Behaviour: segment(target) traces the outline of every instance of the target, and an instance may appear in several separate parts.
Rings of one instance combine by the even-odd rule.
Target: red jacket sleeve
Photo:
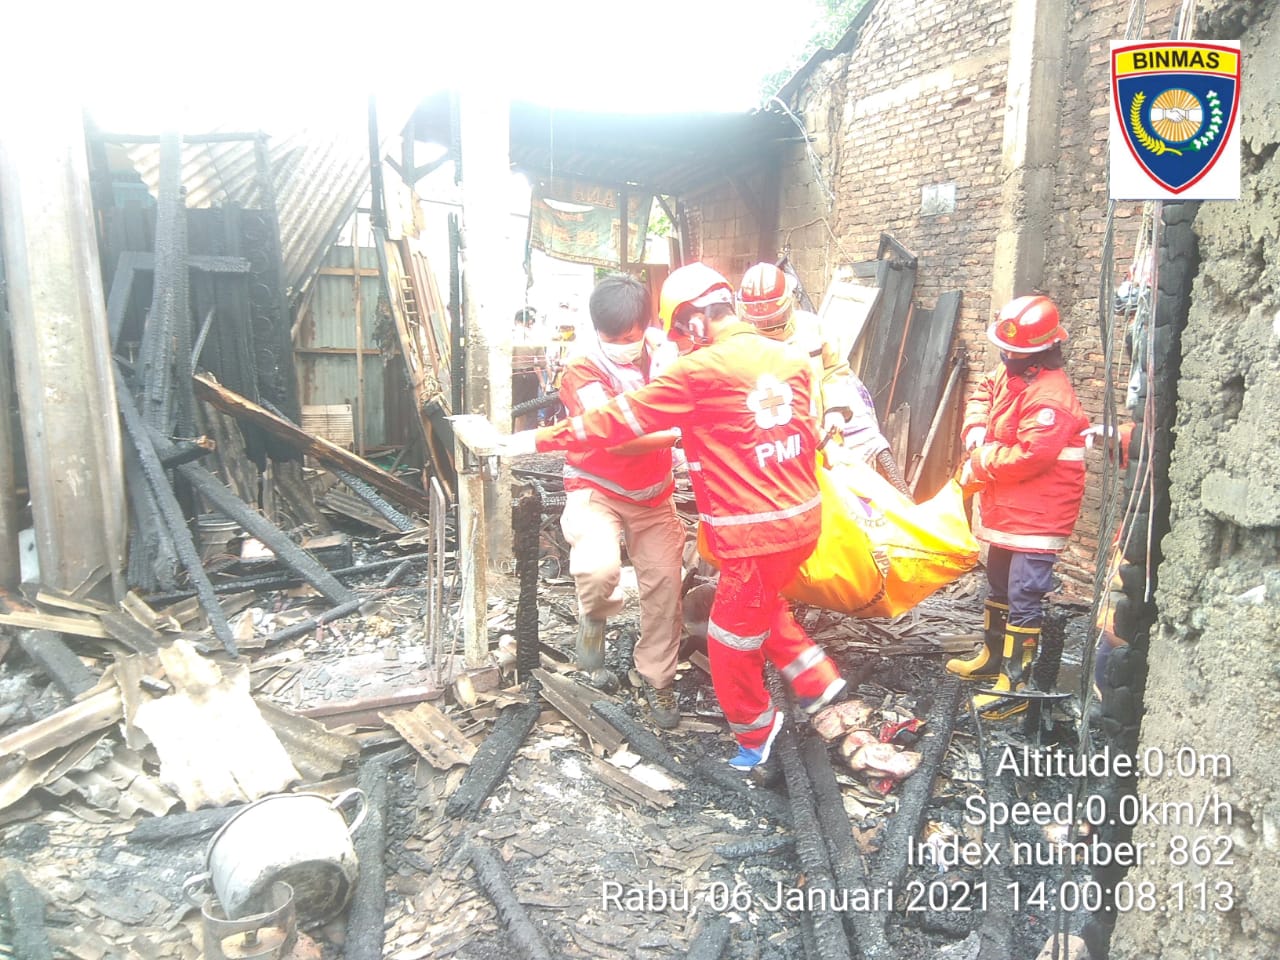
[[[645,386],[610,399],[605,405],[579,413],[553,426],[539,430],[536,436],[537,451],[576,450],[612,447],[652,432],[686,423],[694,409],[694,401],[687,372],[676,366]]]
[[[988,442],[977,447],[969,454],[975,479],[986,482],[995,481],[1004,483],[1021,481],[1042,473],[1052,467],[1079,429],[1077,418],[1067,411],[1053,404],[1042,403],[1022,409],[1015,444],[1009,445],[998,442]]]
[[[980,381],[975,390],[966,402],[961,433],[962,438],[974,426],[986,427],[989,421],[992,399],[995,387],[995,376],[994,372],[987,372]]]

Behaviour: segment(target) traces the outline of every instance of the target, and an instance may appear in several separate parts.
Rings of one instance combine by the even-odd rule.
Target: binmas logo
[[[1111,66],[1112,102],[1110,140],[1111,199],[1238,199],[1240,174],[1238,117],[1240,100],[1240,54],[1238,42],[1209,44],[1184,42],[1149,43],[1129,45],[1113,41]]]

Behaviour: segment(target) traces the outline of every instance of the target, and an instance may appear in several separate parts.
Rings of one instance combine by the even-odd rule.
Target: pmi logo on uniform
[[[1240,102],[1240,51],[1238,42],[1212,44],[1185,42],[1128,44],[1112,43],[1111,78],[1113,107],[1110,120],[1110,197],[1119,200],[1192,199],[1238,199],[1240,178],[1238,114]]]
[[[766,373],[758,377],[755,389],[747,394],[747,406],[754,413],[756,424],[762,429],[769,429],[787,424],[792,417],[793,390],[789,384],[778,380],[776,376]]]

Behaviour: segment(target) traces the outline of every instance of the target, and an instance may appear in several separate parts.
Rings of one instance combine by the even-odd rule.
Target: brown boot
[[[583,672],[590,673],[603,667],[605,662],[604,639],[605,621],[597,620],[582,616],[579,622],[579,628],[575,648],[575,659],[576,667]]]
[[[668,730],[674,729],[679,725],[680,719],[678,700],[673,685],[662,688],[656,687],[646,681],[644,685],[644,694],[654,721],[658,727]]]

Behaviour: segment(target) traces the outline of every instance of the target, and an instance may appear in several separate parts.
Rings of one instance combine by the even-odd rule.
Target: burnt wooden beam
[[[828,746],[817,737],[808,737],[801,748],[801,755],[815,801],[818,824],[826,844],[834,878],[838,886],[856,898],[859,891],[866,891],[865,896],[870,899],[873,893],[861,853],[852,835],[848,813],[844,809],[841,791],[830,762]],[[846,926],[852,930],[855,950],[862,960],[895,960],[896,953],[886,939],[884,928],[887,916],[877,917],[877,911],[851,909],[844,914]]]
[[[174,442],[169,452],[160,458],[162,466],[169,469],[197,460],[214,451],[216,442],[206,436]]]
[[[396,763],[412,754],[408,747],[402,747],[369,759],[361,765],[357,784],[364,793],[365,817],[361,828],[355,832],[353,840],[359,868],[347,917],[344,957],[348,960],[382,960],[385,940],[386,910],[386,830],[388,799],[387,786],[391,769]]]
[[[255,425],[295,449],[310,455],[327,466],[342,469],[364,480],[391,499],[417,511],[429,511],[429,500],[425,493],[408,485],[365,460],[327,440],[307,433],[286,419],[272,413],[262,406],[228,389],[205,375],[197,374],[194,379],[197,396],[238,419]]]
[[[306,635],[323,625],[358,612],[360,608],[365,601],[359,598],[354,598],[323,613],[276,631],[265,639],[268,646]]]
[[[184,813],[172,813],[157,817],[151,817],[141,820],[125,838],[128,843],[147,843],[160,844],[195,839],[214,832],[243,809],[243,804]]]
[[[176,471],[220,513],[237,522],[272,550],[280,561],[293,569],[325,597],[336,604],[345,604],[355,599],[353,593],[336,579],[319,563],[268,520],[242,500],[216,477],[197,464],[188,463],[177,466]],[[172,452],[172,444],[158,431],[149,431],[150,439],[159,455]]]
[[[152,443],[142,416],[134,406],[132,396],[121,378],[117,376],[117,402],[126,434],[139,460],[146,483],[160,512],[179,558],[195,588],[215,636],[233,657],[238,653],[229,623],[218,601],[187,526],[182,510],[170,485],[156,450]],[[179,469],[199,469],[189,464]],[[227,490],[218,482],[219,489]]]
[[[794,726],[788,722],[777,737],[775,748],[780,758],[786,782],[794,826],[794,838],[797,858],[804,871],[806,889],[827,891],[830,903],[834,898],[836,883],[832,873],[828,852],[818,817],[814,791],[803,763]],[[850,944],[838,914],[828,910],[819,910],[811,914],[818,955],[825,960],[851,960]]]
[[[58,633],[45,630],[22,630],[18,635],[19,645],[31,660],[35,662],[65,696],[72,698],[94,687],[97,681],[84,664],[73,652]]]
[[[466,851],[481,886],[493,904],[509,935],[508,941],[517,955],[525,960],[552,960],[553,955],[537,927],[533,924],[519,900],[498,859],[488,847],[472,841]]]
[[[877,861],[872,872],[875,886],[899,888],[907,870],[908,839],[918,836],[926,821],[928,803],[932,795],[932,786],[951,739],[963,686],[959,679],[951,678],[943,681],[927,714],[925,729],[918,747],[922,757],[921,764],[915,773],[906,780],[900,794],[898,811],[885,828]]]
[[[729,919],[723,916],[717,916],[706,920],[692,942],[686,955],[686,960],[720,960],[724,955],[726,949],[731,941],[732,929]]]
[[[505,776],[512,761],[533,727],[541,710],[540,704],[536,701],[508,707],[501,712],[492,732],[479,748],[460,784],[446,804],[446,816],[472,819],[477,815],[488,797]]]

